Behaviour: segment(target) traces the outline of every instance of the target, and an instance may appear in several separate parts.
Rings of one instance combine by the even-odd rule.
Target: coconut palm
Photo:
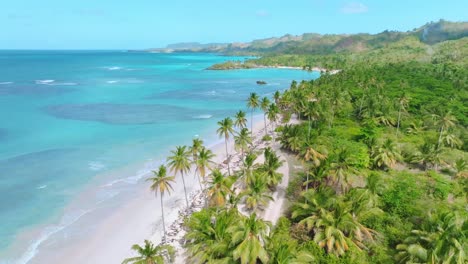
[[[452,212],[443,212],[436,215],[429,215],[428,221],[422,225],[422,230],[412,230],[411,235],[404,240],[402,244],[397,245],[398,254],[396,256],[397,263],[433,263],[462,264],[468,261],[467,253],[468,247],[466,242],[468,237],[468,223],[466,215],[462,215]]]
[[[400,128],[401,116],[402,112],[405,112],[407,107],[408,107],[409,102],[409,98],[407,97],[405,93],[403,93],[398,99],[398,108],[399,108],[398,112],[397,127],[396,131],[396,135],[398,138],[399,128]]]
[[[265,248],[266,241],[271,228],[271,224],[258,218],[255,213],[254,213],[238,222],[229,229],[232,235],[232,243],[236,245],[232,255],[235,261],[240,261],[241,264],[255,264],[259,262],[266,264],[269,260],[267,252]]]
[[[247,106],[250,110],[251,109],[251,135],[253,138],[253,112],[260,106],[259,97],[256,93],[251,93],[247,101]]]
[[[208,182],[207,193],[208,198],[210,206],[223,207],[226,203],[227,196],[232,193],[231,188],[232,184],[236,181],[234,177],[225,177],[218,169],[214,169],[211,174]]]
[[[275,189],[277,185],[281,182],[283,176],[282,174],[277,172],[277,170],[281,167],[283,163],[277,155],[270,148],[266,148],[264,152],[264,159],[265,157],[264,163],[260,168],[261,171],[265,174],[267,181],[267,183],[270,189]]]
[[[334,156],[330,164],[329,182],[333,182],[342,192],[345,192],[348,185],[349,185],[348,181],[348,177],[356,172],[356,169],[352,165],[352,157],[348,149],[342,147]]]
[[[277,92],[276,90],[273,96],[275,104],[278,104],[281,98],[281,92],[277,90]]]
[[[132,246],[132,250],[136,251],[139,256],[125,259],[122,263],[123,264],[131,263],[136,264],[158,264],[171,263],[174,261],[175,251],[173,247],[169,245],[162,245],[154,246],[150,241],[146,240],[144,242],[144,247],[139,246],[141,245],[136,244]]]
[[[244,156],[245,151],[247,151],[249,147],[252,143],[252,139],[249,132],[247,128],[242,128],[238,134],[234,136],[235,147],[236,149],[241,151],[241,155]]]
[[[254,171],[249,183],[249,184],[245,190],[241,192],[241,196],[245,197],[245,202],[247,210],[255,211],[258,209],[263,209],[269,202],[274,199],[268,194],[269,190],[267,182],[266,175],[258,171]]]
[[[276,104],[272,103],[273,104],[270,104],[266,113],[268,119],[272,125],[272,129],[274,130],[274,127],[276,123],[278,120],[279,109]]]
[[[151,189],[155,194],[157,197],[158,191],[160,194],[161,212],[163,228],[163,241],[165,241],[166,230],[165,223],[164,214],[163,197],[166,192],[170,195],[170,191],[174,189],[173,188],[171,184],[175,182],[175,177],[173,176],[168,176],[166,166],[162,165],[161,165],[158,170],[159,171],[153,171],[154,176],[146,180],[152,182]]]
[[[199,152],[203,147],[203,140],[202,140],[198,138],[194,138],[192,141],[192,146],[190,146],[189,151],[191,152],[192,156],[192,161],[195,166],[197,163],[198,156]],[[200,188],[203,189],[200,179],[199,177],[198,179],[200,186]],[[197,177],[198,170],[196,168],[195,173],[195,177]]]
[[[298,156],[302,163],[303,168],[306,176],[306,191],[308,190],[309,182],[309,172],[307,168],[307,162],[311,162],[312,166],[316,168],[320,166],[321,162],[325,160],[328,156],[323,152],[318,150],[318,148],[314,145],[308,142],[305,142],[300,151]]]
[[[435,124],[439,131],[439,136],[437,148],[438,147],[439,149],[442,142],[442,136],[444,132],[445,131],[449,128],[455,126],[457,119],[452,114],[449,110],[448,112],[441,114],[432,114],[432,118],[435,123]]]
[[[196,162],[196,166],[200,176],[203,180],[204,181],[206,176],[207,170],[211,170],[214,163],[213,159],[215,156],[211,150],[204,147],[199,150],[198,157]]]
[[[372,154],[374,161],[375,165],[380,168],[385,167],[389,168],[393,168],[395,165],[397,161],[401,159],[401,156],[399,151],[396,145],[391,139],[387,139],[380,145],[376,147],[372,150]]]
[[[270,101],[267,97],[263,97],[260,103],[260,107],[264,113],[264,123],[265,135],[266,135],[268,131],[267,130],[266,118],[267,114],[268,108],[271,102]]]
[[[235,114],[235,117],[234,124],[237,128],[242,129],[247,127],[247,123],[246,114],[244,111],[240,110]]]
[[[240,221],[240,215],[232,210],[219,210],[205,209],[201,211],[193,213],[186,223],[187,229],[187,233],[185,236],[185,240],[191,242],[186,244],[189,263],[195,263],[199,264],[206,263],[232,263],[232,254],[233,248],[231,240],[232,235],[228,229]]]
[[[303,110],[304,115],[308,117],[309,124],[308,129],[308,137],[310,137],[311,128],[312,126],[312,122],[318,120],[320,114],[317,102],[315,101],[309,101],[304,105]]]
[[[220,137],[224,137],[225,141],[226,155],[228,170],[228,174],[231,175],[230,168],[230,158],[228,152],[228,142],[229,138],[234,132],[233,126],[233,122],[231,118],[228,117],[218,122],[219,129],[218,127],[217,132],[217,133]]]
[[[249,184],[252,177],[253,176],[254,164],[257,157],[254,153],[248,153],[245,157],[243,161],[243,166],[241,178],[243,178],[243,181],[246,187]]]
[[[178,146],[177,145],[176,150],[171,151],[172,155],[167,158],[169,167],[172,173],[176,173],[179,172],[182,177],[183,184],[185,196],[186,204],[187,208],[189,205],[184,175],[190,171],[191,162],[190,157],[190,152],[188,151],[186,146]]]

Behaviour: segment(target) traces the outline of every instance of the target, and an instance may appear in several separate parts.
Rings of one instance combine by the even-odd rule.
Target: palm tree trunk
[[[187,209],[189,206],[187,194],[186,186],[183,172],[181,170],[181,173],[183,184],[185,196],[186,203]]]
[[[312,123],[311,118],[309,115],[309,120],[308,135],[309,140],[310,139],[311,127]]]
[[[162,217],[163,231],[163,243],[167,242],[166,241],[166,232],[165,221],[164,214],[163,197],[163,193],[161,193],[160,198]]]
[[[253,109],[252,107],[251,114],[251,121],[250,119],[251,124],[251,128],[250,133],[251,131],[251,136],[253,139]]]
[[[398,139],[398,134],[400,125],[401,115],[401,106],[400,106],[398,115],[397,128],[396,132],[396,136]]]
[[[437,149],[439,149],[441,144],[442,135],[443,131],[443,126],[441,126],[439,134],[438,145]]]
[[[267,131],[266,120],[266,116],[264,113],[264,123],[265,133],[265,137],[267,135]]]
[[[203,187],[201,181],[201,175],[200,177],[197,173],[198,169],[197,167],[195,171],[195,176],[198,180],[200,187],[200,189],[203,193]]]
[[[228,169],[228,175],[231,176],[230,169],[230,160],[228,152],[227,138],[225,138],[225,144],[226,152],[226,156],[227,160],[226,158]]]

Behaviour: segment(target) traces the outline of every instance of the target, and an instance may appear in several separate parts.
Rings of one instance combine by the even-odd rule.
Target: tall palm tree
[[[439,132],[439,138],[437,148],[441,148],[440,147],[442,140],[442,136],[445,130],[456,125],[457,119],[452,115],[451,110],[447,112],[439,115],[440,114],[433,114],[432,117],[433,121],[434,119],[435,124],[438,128]]]
[[[242,128],[238,134],[234,136],[235,147],[237,150],[241,150],[241,154],[243,158],[246,149],[247,151],[249,147],[252,143],[252,139],[249,132],[247,128]]]
[[[175,176],[168,176],[166,166],[162,165],[161,165],[158,170],[159,171],[153,171],[154,177],[147,179],[147,181],[151,181],[152,185],[150,186],[151,190],[155,193],[156,197],[159,191],[160,194],[161,212],[163,227],[163,241],[165,241],[166,233],[164,214],[163,197],[166,191],[169,195],[171,190],[173,190],[171,183],[174,183]]]
[[[281,92],[277,90],[277,92],[276,90],[273,96],[275,104],[278,104],[281,98]]]
[[[264,159],[265,157],[264,163],[260,168],[260,169],[265,175],[267,179],[267,183],[270,189],[275,189],[277,185],[281,182],[283,175],[283,174],[277,172],[277,170],[281,167],[283,163],[277,155],[270,148],[266,148],[264,152]]]
[[[210,205],[218,207],[221,207],[225,205],[227,200],[227,196],[232,193],[231,188],[232,184],[235,182],[235,178],[230,176],[231,177],[226,177],[217,169],[212,171],[208,184],[207,193]]]
[[[253,138],[253,112],[260,106],[259,97],[256,93],[251,93],[247,101],[247,106],[250,110],[251,109],[251,135]]]
[[[187,146],[178,146],[177,145],[176,150],[171,151],[172,155],[167,158],[169,166],[170,169],[172,173],[176,173],[178,172],[181,174],[182,178],[185,196],[186,204],[187,208],[189,205],[184,175],[190,171],[191,162],[190,159],[190,153],[191,152],[187,151]]]
[[[217,133],[220,137],[224,137],[225,141],[226,155],[228,170],[228,174],[231,175],[230,168],[230,158],[228,152],[228,142],[229,138],[234,132],[233,126],[233,122],[231,118],[228,117],[218,122],[219,129],[218,127],[217,132]]]
[[[308,137],[310,137],[310,134],[312,125],[312,121],[314,121],[318,120],[319,116],[319,110],[318,105],[316,101],[309,101],[311,102],[307,102],[304,107],[303,110],[304,115],[308,117],[309,124],[308,131]]]
[[[192,161],[195,166],[197,163],[198,156],[199,152],[203,147],[203,140],[202,140],[198,138],[194,138],[192,141],[192,146],[190,146],[189,151],[191,152],[192,156]],[[198,170],[196,168],[195,173],[195,178],[196,176],[198,180],[200,185],[200,188],[203,189],[201,182],[199,177],[197,177]]]
[[[245,186],[248,186],[253,175],[254,166],[255,161],[257,158],[257,156],[253,153],[248,153],[245,157],[243,161],[243,169],[241,177],[243,178],[243,183],[244,181]]]
[[[349,184],[348,181],[348,177],[356,172],[356,169],[352,165],[352,157],[348,149],[342,147],[336,154],[334,159],[330,165],[330,172],[329,177],[334,184],[339,187],[342,192],[346,192],[346,188]]]
[[[402,112],[405,112],[407,107],[408,107],[409,102],[409,98],[407,97],[405,93],[403,93],[398,99],[398,108],[399,106],[398,115],[397,125],[396,134],[397,138],[398,137],[399,127],[400,129],[401,116]]]
[[[173,247],[169,245],[162,245],[154,246],[150,241],[146,240],[144,242],[144,247],[139,246],[141,245],[136,244],[132,246],[132,250],[136,251],[140,256],[125,259],[122,263],[123,264],[131,263],[136,264],[158,264],[171,263],[174,261],[175,251]]]
[[[229,229],[232,234],[232,243],[236,245],[233,254],[233,258],[236,262],[240,260],[240,264],[255,264],[259,261],[264,264],[268,263],[269,259],[265,246],[271,227],[270,223],[257,218],[256,214],[252,213],[249,218],[245,217],[242,221],[239,221]]]
[[[211,150],[204,147],[200,149],[198,154],[198,158],[196,162],[196,166],[200,176],[203,180],[204,182],[206,175],[208,169],[210,169],[211,170],[214,163],[213,159],[215,155]]]
[[[272,130],[274,131],[275,128],[274,127],[275,125],[278,120],[279,109],[276,104],[272,103],[273,104],[270,104],[266,113],[268,119],[272,125]]]
[[[306,191],[308,190],[309,184],[309,172],[307,168],[307,162],[311,162],[314,167],[319,167],[323,161],[327,158],[327,154],[323,151],[318,150],[318,148],[312,144],[307,141],[301,148],[298,156],[299,158],[302,162],[303,169],[306,176]]]
[[[267,130],[266,119],[268,108],[271,102],[270,101],[267,97],[263,97],[260,103],[260,107],[264,113],[264,123],[265,135],[266,135],[268,131]]]
[[[247,127],[247,123],[246,114],[244,111],[240,110],[235,114],[235,117],[234,124],[237,128],[242,129]]]
[[[396,145],[391,139],[387,139],[380,145],[376,147],[372,150],[372,154],[374,161],[375,165],[378,167],[384,167],[393,168],[395,165],[397,161],[401,159],[401,156],[399,151]]]

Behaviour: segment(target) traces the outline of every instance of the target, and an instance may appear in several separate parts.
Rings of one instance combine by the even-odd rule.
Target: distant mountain
[[[415,32],[422,42],[429,44],[435,44],[444,41],[457,39],[468,36],[468,23],[465,22],[461,23],[451,22],[443,20],[439,20],[441,21],[435,23],[433,22],[427,24],[416,30]]]
[[[251,42],[244,43],[240,42],[232,43],[217,43],[201,44],[196,42],[180,43],[168,45],[166,48],[158,49],[150,49],[151,52],[217,52],[227,54],[240,55],[255,54],[253,55],[276,54],[294,54],[325,55],[333,53],[348,52],[357,53],[386,47],[402,41],[409,42],[408,39],[417,38],[420,42],[431,45],[448,40],[459,39],[468,36],[468,22],[452,22],[441,20],[437,22],[431,22],[421,27],[408,32],[386,31],[376,34],[328,34],[324,35],[313,33],[307,33],[300,35],[292,35],[288,34],[281,37],[277,37],[255,40]]]

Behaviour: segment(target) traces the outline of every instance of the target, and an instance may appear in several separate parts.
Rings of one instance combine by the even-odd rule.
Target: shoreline
[[[132,245],[142,243],[144,239],[148,239],[157,244],[161,242],[162,234],[162,227],[159,203],[154,194],[149,191],[149,184],[144,180],[150,175],[149,173],[141,178],[135,187],[137,190],[135,196],[125,199],[116,199],[113,206],[90,212],[75,222],[79,229],[74,232],[83,232],[81,234],[66,241],[68,227],[53,234],[47,239],[42,241],[37,247],[36,254],[26,263],[58,263],[64,259],[68,259],[68,263],[120,263],[126,258],[133,256]],[[166,226],[171,226],[179,217],[179,211],[183,211],[185,204],[182,180],[178,174],[172,195],[164,197]],[[216,154],[214,161],[220,164],[225,157],[225,144],[221,138],[213,142],[208,142],[207,147]],[[189,198],[200,192],[197,178],[193,177],[194,169],[185,177]],[[263,115],[256,113],[254,117],[254,129],[255,133],[263,128]],[[234,151],[232,137],[228,145],[230,154]],[[56,238],[66,243],[56,242]],[[97,223],[93,220],[99,219]]]
[[[261,69],[278,69],[297,70],[323,73],[327,73],[333,75],[338,73],[342,71],[339,69],[330,70],[325,68],[319,67],[316,66],[309,69],[303,68],[305,67],[289,66],[277,65],[273,66],[265,65],[249,64],[247,65],[243,63],[239,63],[241,64],[235,64],[235,65],[223,68],[215,68],[216,64],[211,66],[205,69],[207,70],[218,71],[234,70],[238,70]],[[229,62],[228,60],[224,63]]]

